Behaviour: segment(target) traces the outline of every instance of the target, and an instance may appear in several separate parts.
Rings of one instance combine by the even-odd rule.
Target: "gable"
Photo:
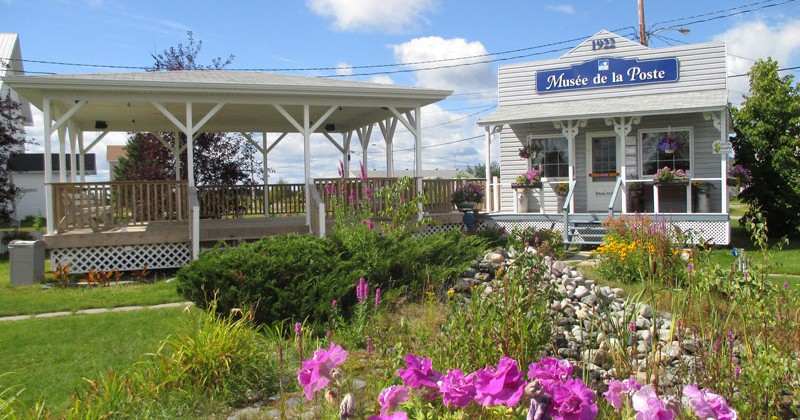
[[[649,48],[642,45],[627,38],[606,30],[600,30],[598,33],[584,41],[568,52],[561,56],[561,60],[568,60],[571,58],[585,57],[587,55],[597,55],[598,52],[623,51],[626,53],[635,53],[649,50]]]

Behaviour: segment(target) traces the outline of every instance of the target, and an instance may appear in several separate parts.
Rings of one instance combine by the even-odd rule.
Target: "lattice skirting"
[[[527,228],[546,229],[554,228],[554,230],[562,232],[563,222],[536,221],[498,221],[488,218],[481,221],[476,228],[476,230],[493,229],[504,229],[506,233],[510,233],[517,228],[519,230]],[[462,223],[449,223],[430,226],[425,230],[416,234],[418,236],[429,236],[439,232],[455,229],[466,229]]]
[[[669,223],[674,225],[681,229],[684,233],[691,233],[695,235],[695,239],[702,239],[706,241],[710,241],[713,245],[726,245],[730,244],[730,229],[729,222],[725,221],[670,221]]]
[[[169,243],[167,244],[152,244],[71,248],[51,249],[51,261],[53,268],[59,261],[62,266],[72,262],[71,273],[85,273],[92,269],[102,271],[114,270],[123,271],[142,270],[146,265],[148,269],[179,268],[191,262],[191,254],[190,243]]]

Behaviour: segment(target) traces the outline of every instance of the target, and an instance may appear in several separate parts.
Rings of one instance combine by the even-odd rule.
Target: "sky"
[[[208,65],[213,58],[235,56],[227,69],[244,69],[453,90],[450,98],[422,109],[424,140],[422,169],[462,169],[485,161],[483,130],[474,121],[496,109],[497,71],[499,65],[556,58],[602,29],[633,39],[638,32],[637,0],[492,0],[235,0],[221,1],[191,0],[0,0],[0,32],[18,32],[26,71],[32,73],[95,73],[141,71],[153,64],[152,55],[187,41],[188,30],[203,47],[197,61]],[[651,34],[650,48],[722,40],[727,44],[730,100],[738,104],[748,88],[747,72],[755,60],[773,57],[781,68],[797,67],[800,60],[800,0],[644,0],[646,28]],[[268,163],[275,171],[269,181],[303,182],[302,149],[281,143],[270,153]],[[322,137],[311,141],[312,177],[335,177],[340,153]],[[395,169],[413,169],[413,139],[399,128],[395,143]],[[126,133],[114,133],[91,151],[97,154],[99,173],[95,180],[108,179],[104,144],[125,144]],[[368,170],[385,169],[385,147],[379,135],[373,137],[368,156]],[[42,151],[42,113],[33,108],[35,125],[27,128],[27,135],[39,143],[28,148],[30,152]],[[353,150],[353,162],[361,161],[361,150]],[[674,29],[681,27],[691,30],[686,36]],[[447,60],[431,64],[412,64],[426,61]]]

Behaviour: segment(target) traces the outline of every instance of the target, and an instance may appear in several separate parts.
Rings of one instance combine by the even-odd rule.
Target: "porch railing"
[[[258,185],[238,185],[226,186],[222,185],[204,186],[197,186],[201,218],[239,217],[250,215],[269,215],[302,214],[305,212],[305,184],[282,184],[268,185],[269,195],[265,201],[264,190],[264,184]],[[269,212],[264,212],[267,207]]]
[[[87,228],[95,230],[117,226],[136,226],[158,221],[184,221],[188,219],[187,186],[186,181],[119,181],[115,182],[80,183],[52,183],[53,191],[54,216],[58,232]]]
[[[477,210],[485,210],[486,204],[488,197],[486,197],[486,183],[485,179],[423,179],[423,190],[427,199],[427,203],[425,206],[425,210],[430,213],[444,213],[452,211],[454,207],[451,201],[452,195],[456,189],[469,183],[478,184],[484,192],[484,200],[478,203]]]

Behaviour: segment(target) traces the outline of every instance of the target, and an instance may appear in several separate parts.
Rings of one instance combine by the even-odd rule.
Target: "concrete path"
[[[146,306],[129,306],[110,308],[99,308],[78,310],[73,312],[69,311],[22,315],[0,317],[0,322],[9,321],[17,321],[31,319],[38,319],[60,317],[74,315],[85,315],[106,313],[119,312],[128,312],[149,309],[177,308],[181,307],[194,306],[193,302],[175,302]]]

